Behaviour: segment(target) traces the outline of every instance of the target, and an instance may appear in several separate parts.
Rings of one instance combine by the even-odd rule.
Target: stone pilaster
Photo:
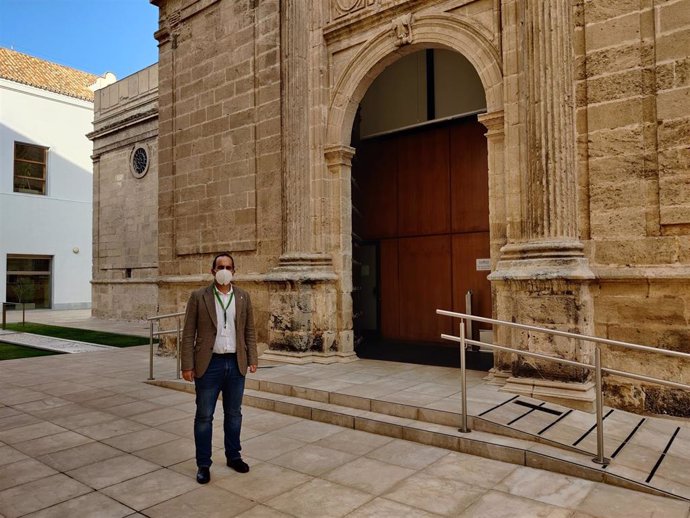
[[[345,296],[339,286],[342,281],[334,271],[331,250],[316,250],[315,233],[331,232],[327,229],[315,228],[320,218],[313,217],[314,187],[310,157],[311,144],[310,133],[310,11],[308,3],[300,0],[287,0],[281,3],[281,39],[282,129],[283,253],[279,259],[279,265],[265,276],[269,286],[269,348],[261,358],[297,362],[332,362],[355,358],[352,345],[352,332],[342,332],[344,311],[349,311],[351,320],[351,302],[343,309]],[[329,187],[331,183],[328,178],[324,183]]]
[[[512,54],[508,60],[507,79],[517,86],[520,102],[506,108],[508,118],[517,122],[518,130],[509,136],[521,142],[507,145],[524,149],[515,172],[506,184],[513,186],[506,196],[507,243],[501,248],[499,261],[490,277],[494,289],[497,318],[590,334],[592,330],[592,303],[589,286],[593,276],[578,237],[576,204],[577,186],[575,150],[573,64],[571,6],[570,0],[517,0],[509,8],[515,41],[505,47]],[[589,371],[508,355],[498,355],[495,362],[498,370],[511,370],[514,377],[505,385],[508,390],[550,399],[588,404],[592,396],[588,379]],[[499,342],[508,340],[514,347],[590,363],[592,351],[590,345],[546,335],[503,330],[498,335]]]

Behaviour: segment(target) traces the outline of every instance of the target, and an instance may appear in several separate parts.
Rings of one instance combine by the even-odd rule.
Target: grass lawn
[[[19,323],[15,323],[7,324],[7,329],[20,332],[30,333],[64,339],[117,347],[126,347],[142,345],[149,343],[149,339],[145,337],[118,334],[96,331],[64,327],[27,322],[25,324]]]
[[[45,356],[63,353],[60,353],[27,347],[10,344],[4,342],[0,342],[0,361],[30,357]]]

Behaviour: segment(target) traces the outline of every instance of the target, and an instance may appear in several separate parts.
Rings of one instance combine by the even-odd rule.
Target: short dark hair
[[[216,262],[218,258],[223,257],[227,257],[231,259],[233,268],[234,270],[235,264],[234,259],[230,253],[228,252],[222,252],[214,257],[212,264],[212,269],[213,271],[216,267]]]

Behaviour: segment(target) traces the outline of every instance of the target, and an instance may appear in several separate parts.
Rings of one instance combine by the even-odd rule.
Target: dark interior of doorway
[[[456,346],[430,343],[407,342],[382,339],[374,333],[365,333],[359,339],[355,349],[357,356],[361,358],[408,363],[460,368],[460,361],[459,350]],[[493,354],[489,352],[468,350],[466,357],[467,369],[487,371],[493,367]]]

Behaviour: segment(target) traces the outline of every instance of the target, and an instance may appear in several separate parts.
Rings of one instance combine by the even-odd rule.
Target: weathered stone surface
[[[124,114],[112,135],[96,137],[96,178],[100,178],[100,192],[94,192],[94,311],[101,316],[131,316],[152,311],[173,312],[183,309],[190,290],[207,282],[210,259],[222,249],[232,251],[238,266],[238,283],[252,292],[260,347],[298,361],[323,361],[327,355],[346,357],[352,353],[352,281],[351,194],[352,127],[358,105],[374,78],[398,58],[422,49],[442,47],[462,53],[474,65],[486,90],[487,110],[479,119],[487,128],[493,310],[495,317],[682,350],[687,340],[690,268],[690,0],[647,3],[631,0],[530,1],[503,0],[497,13],[494,1],[442,2],[310,2],[266,0],[157,0],[160,12],[157,122],[125,125],[126,114],[139,112],[117,95],[114,107]],[[673,393],[626,380],[607,379],[608,402],[633,410],[687,413],[687,405]],[[498,343],[590,362],[592,349],[570,342],[496,329]],[[496,355],[496,367],[521,377],[549,377],[586,383],[586,372]],[[688,380],[688,366],[672,360],[650,362],[639,355],[610,351],[604,357],[619,366]],[[149,142],[158,164],[138,183],[121,171],[132,139]]]

